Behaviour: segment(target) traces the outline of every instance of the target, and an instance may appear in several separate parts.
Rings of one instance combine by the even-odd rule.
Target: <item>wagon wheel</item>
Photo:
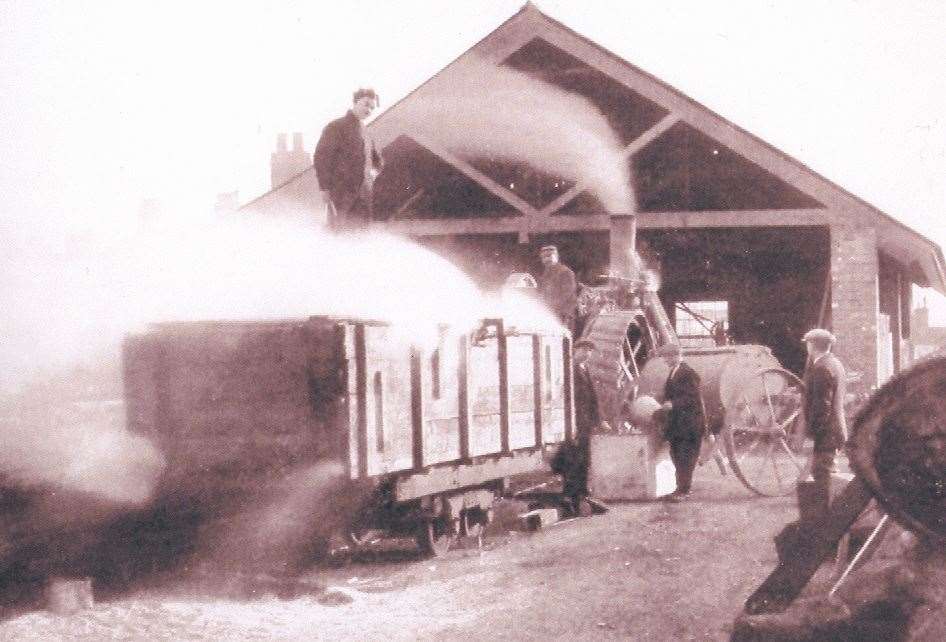
[[[482,535],[484,528],[483,522],[479,520],[472,510],[464,510],[462,516],[462,529],[463,535],[470,538],[479,539]]]
[[[805,472],[807,458],[790,437],[800,426],[804,385],[794,374],[780,368],[767,368],[759,371],[744,381],[733,396],[726,410],[726,424],[723,436],[728,459],[735,474],[745,486],[755,493],[765,496],[780,496],[792,492],[796,482]]]
[[[433,519],[422,522],[419,526],[415,537],[420,552],[424,555],[434,557],[441,557],[447,553],[457,538],[457,534],[451,522],[443,519]]]

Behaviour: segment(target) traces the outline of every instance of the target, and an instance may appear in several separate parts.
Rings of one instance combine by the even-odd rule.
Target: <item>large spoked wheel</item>
[[[416,542],[422,555],[433,557],[440,557],[446,554],[457,539],[457,533],[452,523],[443,519],[431,519],[419,525],[416,535]]]
[[[745,486],[755,493],[764,496],[782,496],[793,491],[798,480],[806,471],[807,456],[804,448],[798,446],[792,437],[801,427],[804,384],[793,374],[780,368],[762,369],[746,380],[732,397],[726,410],[726,421],[723,437],[728,459],[735,474]]]

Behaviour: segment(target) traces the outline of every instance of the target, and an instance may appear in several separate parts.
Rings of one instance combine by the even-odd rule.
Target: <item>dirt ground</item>
[[[692,498],[682,503],[632,503],[613,505],[607,514],[561,522],[534,533],[500,531],[487,537],[482,548],[469,541],[438,560],[420,560],[406,547],[389,542],[336,568],[316,568],[291,588],[258,586],[252,593],[221,598],[180,580],[111,601],[98,601],[93,609],[65,617],[39,610],[0,622],[0,640],[134,639],[147,640],[308,640],[545,639],[726,640],[744,600],[772,569],[776,560],[772,538],[796,513],[794,498],[760,498],[752,495],[731,475],[723,477],[711,463],[697,471]],[[504,524],[521,506],[506,505]]]

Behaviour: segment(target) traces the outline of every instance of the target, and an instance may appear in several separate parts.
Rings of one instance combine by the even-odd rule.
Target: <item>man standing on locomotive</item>
[[[575,274],[570,268],[560,263],[557,246],[553,245],[546,245],[540,249],[540,258],[544,268],[538,280],[539,284],[539,291],[544,301],[554,312],[564,326],[574,333],[577,308],[577,286]]]
[[[329,227],[336,230],[355,230],[364,227],[372,217],[372,193],[374,182],[383,165],[383,159],[365,130],[364,122],[378,105],[378,96],[372,88],[356,90],[353,95],[353,105],[346,115],[331,122],[325,127],[315,149],[313,163],[323,197],[329,209]]]
[[[814,440],[814,451],[812,456],[813,502],[819,514],[826,514],[830,500],[830,481],[837,452],[846,442],[847,430],[843,405],[845,394],[846,372],[840,361],[830,350],[836,338],[828,331],[820,328],[809,331],[803,338],[809,358],[804,377],[805,390],[804,409],[806,434]]]
[[[698,460],[702,439],[705,432],[705,412],[700,387],[701,383],[699,375],[684,361],[680,344],[673,343],[662,346],[658,351],[658,355],[662,357],[670,369],[664,388],[664,401],[660,412],[665,415],[665,435],[669,443],[671,458],[675,468],[676,490],[662,498],[667,501],[678,502],[684,500],[690,493],[693,473]]]

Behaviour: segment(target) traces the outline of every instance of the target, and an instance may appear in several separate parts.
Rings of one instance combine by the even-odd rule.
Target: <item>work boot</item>
[[[661,499],[668,502],[675,503],[679,503],[685,500],[689,497],[690,493],[691,492],[687,491],[676,490],[671,493],[663,496]]]

